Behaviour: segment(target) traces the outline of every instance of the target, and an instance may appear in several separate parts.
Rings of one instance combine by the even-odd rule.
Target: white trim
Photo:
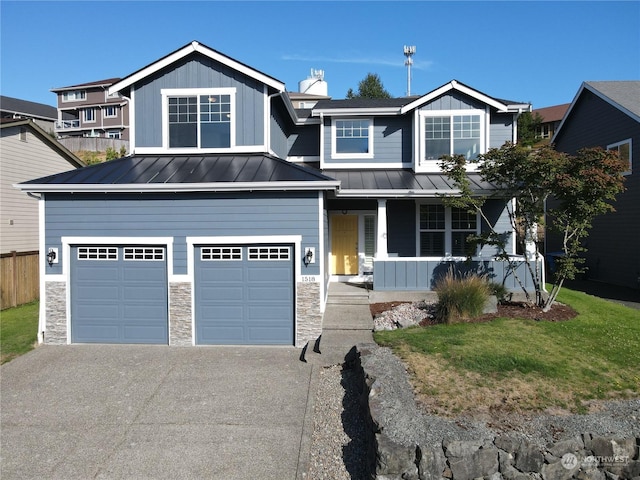
[[[354,169],[365,169],[369,170],[376,169],[389,169],[412,168],[412,163],[393,163],[389,162],[383,163],[376,163],[364,161],[356,162],[347,162],[335,163],[331,161],[325,161],[324,164],[323,170]],[[354,158],[352,155],[348,158]]]
[[[16,184],[15,187],[26,192],[95,192],[99,193],[114,192],[198,192],[204,191],[209,192],[267,191],[302,191],[335,190],[339,188],[341,182],[335,181],[311,181],[307,182],[295,181],[285,181],[283,182],[233,182],[199,183],[125,184],[78,184],[74,185],[34,184]]]
[[[135,105],[136,90],[132,88],[130,93],[131,97],[128,98],[129,118],[130,120],[133,119],[134,121],[129,121],[129,147],[130,155],[138,154],[136,147],[136,131],[135,112],[136,114]]]
[[[128,87],[160,70],[169,66],[187,56],[195,52],[200,53],[210,58],[273,88],[280,91],[285,91],[285,85],[281,82],[251,68],[205,46],[196,41],[194,41],[178,50],[132,74],[108,88],[108,92],[110,95]]]
[[[312,109],[312,117],[328,115],[332,117],[359,116],[369,116],[373,115],[377,116],[390,115],[396,115],[401,114],[401,106],[395,107],[387,107],[379,108],[381,107],[359,108],[340,108]]]
[[[265,153],[265,149],[263,145],[245,145],[229,148],[204,148],[204,149],[196,147],[175,148],[153,147],[140,147],[136,150],[136,154],[143,155],[164,155],[168,154],[177,155],[197,155],[214,154],[237,153],[248,154]]]
[[[443,194],[454,195],[461,194],[459,189],[444,190],[442,189],[424,190],[388,189],[382,189],[378,190],[374,189],[364,189],[360,190],[356,189],[342,189],[336,193],[336,197],[341,198],[425,198],[439,197]]]
[[[286,160],[290,162],[291,163],[315,163],[320,162],[320,156],[287,156]]]
[[[345,117],[335,118],[331,117],[331,159],[374,159],[374,121],[373,117],[361,117],[351,118]],[[368,125],[367,130],[368,152],[364,153],[345,153],[337,152],[337,137],[336,133],[337,129],[336,122],[347,122],[349,121],[357,121],[355,122],[367,121]]]
[[[45,245],[46,232],[45,211],[46,203],[43,195],[38,201],[39,244],[39,259],[38,257],[40,275],[39,276],[40,301],[39,306],[39,316],[37,338],[38,343],[41,344],[44,342],[44,333],[46,329],[46,306],[47,302],[46,285],[47,276],[45,270],[49,265],[43,262],[46,257],[46,243]]]
[[[376,233],[376,252],[374,260],[377,259],[384,259],[388,258],[388,243],[387,220],[387,211],[386,198],[384,199],[378,199],[378,205],[376,214],[377,218]]]
[[[321,112],[320,117],[320,149],[319,153],[320,159],[320,168],[321,170],[325,168],[325,137],[326,133],[325,131],[324,116]]]
[[[326,259],[324,242],[325,238],[324,231],[325,233],[324,222],[324,193],[320,190],[318,193],[318,227],[319,247],[316,256],[318,260],[319,267],[320,287],[320,312],[324,313],[326,304],[325,293],[325,274],[326,264],[325,266]],[[327,219],[328,221],[328,214]]]

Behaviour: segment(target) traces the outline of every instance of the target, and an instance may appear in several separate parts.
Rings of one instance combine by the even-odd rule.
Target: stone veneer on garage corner
[[[296,321],[297,325],[296,332],[295,346],[299,348],[304,347],[307,343],[315,341],[322,334],[322,321],[323,315],[321,311],[320,290],[320,283],[314,283],[298,282],[296,286],[297,294],[297,301]]]
[[[46,344],[55,344],[62,345],[67,344],[67,313],[66,290],[67,286],[66,282],[53,281],[45,282],[45,297],[46,301],[45,314],[46,318],[43,342]]]

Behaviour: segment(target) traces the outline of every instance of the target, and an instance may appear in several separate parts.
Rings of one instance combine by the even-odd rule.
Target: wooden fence
[[[59,142],[72,152],[87,151],[105,152],[109,147],[115,149],[118,153],[123,145],[128,153],[129,151],[129,141],[125,140],[100,137],[67,137],[58,139]]]
[[[23,252],[14,252],[0,255],[0,308],[3,309],[13,307],[34,301],[39,298],[39,255],[37,251]]]

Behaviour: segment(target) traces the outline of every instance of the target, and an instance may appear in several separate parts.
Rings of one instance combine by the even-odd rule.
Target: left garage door
[[[74,246],[71,250],[71,341],[75,343],[119,343],[168,344],[168,307],[166,248],[162,246]]]

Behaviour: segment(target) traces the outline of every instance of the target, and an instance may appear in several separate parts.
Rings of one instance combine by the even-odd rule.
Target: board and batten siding
[[[513,142],[513,138],[514,114],[503,114],[492,112],[491,114],[490,125],[489,148],[499,148],[507,142]]]
[[[357,163],[365,167],[374,167],[378,164],[395,164],[399,168],[411,164],[412,160],[412,119],[410,115],[399,117],[378,117],[373,119],[373,158],[364,159],[360,158],[344,158],[336,159],[331,157],[332,147],[332,123],[330,118],[325,119],[324,138],[324,162],[326,167]]]
[[[422,110],[434,111],[443,110],[461,110],[476,109],[485,110],[485,104],[475,99],[456,91],[450,92],[440,96],[431,101],[420,108]]]
[[[2,230],[0,237],[0,253],[35,251],[39,249],[39,212],[38,200],[15,188],[11,185],[34,179],[71,170],[76,168],[62,157],[26,127],[4,127],[1,131],[0,156],[0,223]],[[26,140],[21,140],[20,132],[21,128],[26,131]]]
[[[174,239],[173,248],[174,271],[168,273],[178,275],[187,274],[187,248],[186,237],[198,237],[302,235],[302,247],[314,247],[319,253],[320,229],[318,192],[256,193],[245,194],[177,194],[173,195],[81,194],[73,195],[47,194],[45,212],[47,229],[46,234],[46,247],[61,247],[61,237],[170,237]],[[305,268],[300,257],[302,275],[319,275],[319,263],[311,264]],[[46,268],[48,274],[60,274],[62,262]]]
[[[235,122],[236,128],[236,146],[264,145],[264,123],[265,119],[264,102],[264,88],[263,84],[213,60],[198,54],[182,61],[168,69],[158,72],[141,84],[136,85],[134,94],[135,108],[135,143],[137,147],[162,147],[162,89],[213,88],[236,88]]]

